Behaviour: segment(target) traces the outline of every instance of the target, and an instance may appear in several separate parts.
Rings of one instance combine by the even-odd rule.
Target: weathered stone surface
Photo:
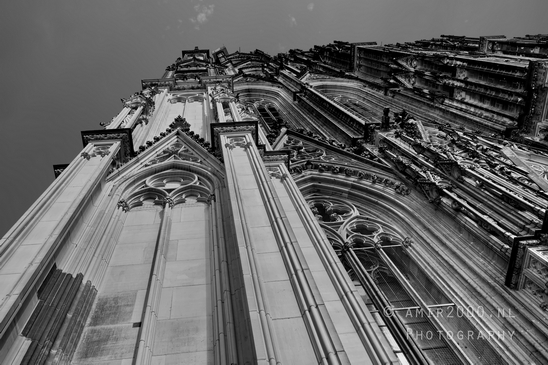
[[[208,326],[210,319],[206,317],[200,317],[198,318],[191,318],[164,320],[158,321],[155,340],[154,342],[155,354],[160,355],[184,353],[193,353],[211,350],[213,345],[212,340],[212,328]]]
[[[170,317],[171,319],[180,318],[207,317],[212,314],[211,302],[212,302],[210,285],[193,285],[191,286],[186,286],[173,288]]]
[[[164,282],[164,287],[205,284],[209,282],[209,275],[208,264],[206,260],[189,260],[187,261],[181,261],[167,262],[166,264]]]
[[[214,356],[213,351],[206,351],[204,352],[200,352],[182,353],[166,355],[156,356],[152,356],[152,365],[177,365],[181,364],[190,365],[214,365]]]
[[[99,293],[113,293],[125,291],[132,291],[142,289],[146,289],[147,285],[147,280],[149,276],[150,264],[145,264],[141,265],[136,265],[114,266],[108,268]]]
[[[139,328],[135,328],[130,324],[122,325],[91,327],[84,329],[84,334],[74,358],[73,364],[85,363],[86,359],[93,359],[93,362],[112,360],[130,359],[133,355],[135,348],[137,336]]]
[[[129,292],[123,292],[99,296],[92,316],[89,325],[90,327],[129,323],[132,317],[136,303],[137,291],[133,291]]]
[[[318,364],[317,360],[304,324],[302,318],[291,318],[277,319],[272,321],[275,332],[276,339],[281,349],[298,349],[298,351],[281,351],[280,355],[282,364]]]

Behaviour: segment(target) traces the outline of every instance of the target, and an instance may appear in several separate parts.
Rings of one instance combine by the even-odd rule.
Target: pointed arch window
[[[494,364],[505,363],[500,357],[480,335],[480,331],[473,327],[467,317],[472,316],[478,312],[474,308],[458,308],[413,259],[407,252],[413,241],[404,236],[393,223],[383,220],[369,207],[356,206],[344,200],[326,196],[311,195],[307,198],[309,206],[319,222],[338,257],[356,286],[369,310],[382,318],[380,325],[387,327],[398,345],[399,349],[411,363],[459,364],[464,363],[463,356],[458,349],[463,343],[484,363]],[[451,336],[458,333],[473,334],[469,341],[459,339],[459,346]]]

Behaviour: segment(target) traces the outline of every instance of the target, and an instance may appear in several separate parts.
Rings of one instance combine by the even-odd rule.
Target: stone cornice
[[[289,171],[291,165],[291,150],[284,150],[266,151],[263,149],[259,149],[260,155],[264,163],[278,162],[282,162],[286,165]]]
[[[200,82],[201,80],[202,85],[206,86],[209,85],[222,84],[220,85],[225,86],[231,90],[231,92],[234,92],[234,85],[233,81],[234,77],[233,75],[218,75],[214,76],[206,76],[200,77]]]
[[[110,140],[121,140],[120,157],[124,160],[135,155],[133,144],[131,129],[125,128],[126,129],[96,130],[82,131],[81,133],[83,145],[84,147],[89,143],[93,141]]]
[[[211,134],[212,138],[211,143],[211,148],[214,153],[221,152],[222,145],[219,139],[220,135],[224,133],[237,132],[250,132],[256,145],[258,145],[258,121],[256,120],[254,121],[249,121],[226,123],[211,123],[210,127],[211,129]]]

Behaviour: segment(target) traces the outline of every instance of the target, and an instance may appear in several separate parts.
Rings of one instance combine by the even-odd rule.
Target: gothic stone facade
[[[403,84],[420,85],[437,76],[417,72],[425,65],[469,71],[481,60],[465,61],[461,57],[425,57],[363,43],[353,48],[339,41],[323,51],[321,61],[302,51],[272,57],[260,51],[246,53],[201,49],[184,51],[159,79],[142,79],[142,90],[122,100],[124,109],[110,121],[101,122],[103,129],[82,132],[83,150],[67,165],[54,165],[56,180],[0,241],[0,363],[5,364],[515,364],[548,363],[545,289],[548,278],[546,229],[548,151],[540,142],[510,140],[466,128],[472,119],[489,126],[493,119],[457,113],[456,101],[449,112],[411,96],[392,95],[364,66],[383,72],[393,69],[385,58],[399,52],[394,65],[405,72],[389,75]],[[457,81],[459,75],[441,79],[466,93],[478,80]],[[355,57],[361,63],[355,74],[345,57]],[[345,69],[322,63],[340,48],[335,64]],[[503,71],[518,67],[508,61]],[[499,125],[512,124],[501,116]]]

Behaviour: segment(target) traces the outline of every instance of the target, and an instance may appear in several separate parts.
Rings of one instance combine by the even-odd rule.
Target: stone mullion
[[[428,361],[414,337],[410,337],[406,330],[405,325],[402,320],[391,311],[390,303],[380,289],[378,288],[370,274],[366,270],[354,251],[351,249],[344,254],[344,258],[357,277],[360,283],[367,293],[374,305],[380,313],[384,313],[383,320],[398,345],[403,352],[410,363],[415,364],[427,364]]]
[[[376,322],[369,313],[369,318],[355,296],[355,289],[349,284],[349,280],[346,273],[342,271],[338,258],[333,250],[329,241],[322,230],[317,223],[308,223],[317,221],[293,179],[287,179],[284,184],[293,198],[297,199],[296,209],[300,216],[305,218],[305,226],[311,235],[318,254],[330,279],[338,294],[359,336],[364,347],[374,362],[383,364],[390,363],[391,360],[385,348],[388,348],[388,343],[382,344],[371,325]],[[279,165],[282,174],[291,175],[285,165]]]
[[[262,161],[256,149],[248,148],[248,153],[257,177],[261,180],[257,185],[265,202],[265,208],[272,223],[272,229],[278,241],[280,252],[297,296],[297,302],[302,312],[302,318],[312,336],[310,340],[321,363],[336,364],[342,364],[343,360],[339,358],[335,345],[320,311],[311,286],[305,274],[306,262],[301,262],[294,243],[291,238],[294,235],[285,216],[276,203],[273,192],[274,188],[269,183],[269,175],[262,166]]]
[[[425,313],[429,313],[428,305],[414,289],[413,287],[404,276],[382,248],[376,250],[382,260],[388,267],[395,276],[398,281],[404,288],[410,296],[420,307]],[[437,329],[439,335],[443,334],[443,337],[450,347],[461,359],[465,363],[473,363],[473,360],[468,357],[465,353],[460,350],[458,344],[456,344],[452,336],[447,336],[447,334],[452,332],[443,325],[437,315],[428,316],[428,318]],[[355,259],[359,260],[351,247],[350,251],[352,251]],[[448,303],[449,305],[453,303]]]
[[[272,320],[264,289],[259,274],[257,267],[258,265],[256,255],[248,227],[242,222],[240,227],[236,226],[236,231],[240,230],[242,234],[247,255],[253,283],[253,288],[256,294],[255,299],[257,305],[260,322],[262,329],[262,335],[265,346],[267,360],[270,365],[275,365],[279,364],[281,359],[279,346],[275,338]],[[227,181],[232,180],[232,185],[235,187],[233,192],[236,198],[234,203],[236,212],[234,219],[237,226],[240,219],[245,217],[245,210],[242,203],[242,198],[239,191],[237,178],[235,174],[237,170],[234,164],[231,150],[224,145],[228,143],[226,135],[221,135],[221,145],[223,145],[223,152],[227,175]]]
[[[217,329],[213,334],[218,337],[214,341],[214,352],[217,359],[214,364],[234,364],[238,362],[237,349],[234,328],[234,319],[232,313],[232,306],[230,292],[229,275],[226,253],[226,247],[221,247],[221,242],[225,242],[222,226],[222,214],[218,209],[217,203],[213,201],[210,206],[210,222],[212,222],[210,230],[210,236],[213,242],[212,247],[212,279],[211,283],[212,287],[212,307],[214,311],[214,325]],[[218,187],[215,191],[214,196],[221,196]]]
[[[446,295],[451,298],[457,307],[466,308],[471,306],[475,308],[481,306],[492,311],[493,315],[473,316],[468,318],[473,326],[483,333],[491,331],[502,333],[515,333],[514,339],[527,344],[537,351],[546,351],[532,333],[538,330],[538,326],[533,330],[496,314],[497,308],[508,309],[517,314],[517,308],[522,308],[515,298],[505,296],[505,286],[486,292],[482,289],[497,279],[483,268],[484,263],[480,256],[471,256],[455,244],[438,244],[442,242],[448,242],[447,237],[453,237],[449,242],[458,242],[453,238],[458,236],[457,232],[442,222],[440,227],[433,229],[426,227],[426,223],[420,220],[416,213],[417,207],[413,201],[387,200],[388,196],[381,197],[381,191],[375,192],[370,186],[350,193],[349,198],[364,204],[375,204],[378,210],[387,213],[393,214],[399,227],[407,227],[413,239],[419,237],[425,246],[417,244],[408,252],[410,259],[423,269],[425,274],[441,287]],[[501,340],[491,337],[490,342],[497,352],[503,351],[510,363],[524,363],[526,349],[520,347],[509,350],[508,346]],[[337,194],[349,194],[348,190],[331,184],[330,189]],[[527,311],[522,311],[520,315],[527,316]],[[469,289],[463,291],[464,286]]]
[[[172,209],[169,202],[165,202],[162,219],[154,253],[146,295],[144,311],[141,318],[141,325],[138,336],[138,342],[136,355],[132,364],[150,364],[152,360],[154,342],[157,319],[162,290],[162,285],[165,272],[166,262],[166,257],[169,240],[169,233],[171,226],[171,215]]]

